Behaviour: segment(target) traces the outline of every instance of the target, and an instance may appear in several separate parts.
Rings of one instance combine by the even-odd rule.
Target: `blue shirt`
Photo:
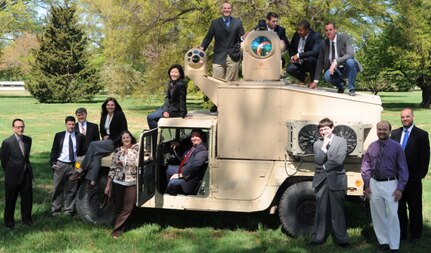
[[[361,168],[361,174],[363,179],[365,183],[365,188],[369,187],[372,172],[375,168],[377,159],[379,153],[379,149],[380,143],[383,143],[383,153],[381,158],[380,165],[379,174],[381,178],[398,177],[398,184],[397,189],[403,191],[408,179],[408,169],[406,160],[404,152],[400,144],[392,139],[388,138],[388,139],[384,141],[378,140],[370,144],[366,153],[362,161]]]

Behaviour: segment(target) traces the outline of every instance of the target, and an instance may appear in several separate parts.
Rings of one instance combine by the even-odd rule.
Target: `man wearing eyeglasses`
[[[33,225],[32,214],[31,216],[33,198],[32,189],[32,180],[34,179],[31,165],[29,158],[31,148],[32,140],[30,137],[24,135],[24,131],[25,125],[23,119],[14,119],[12,123],[13,133],[12,135],[3,141],[0,154],[1,158],[1,162],[5,175],[5,203],[4,220],[6,228],[12,230],[15,226],[14,215],[16,202],[19,194],[21,199],[21,213],[22,223],[29,226]]]

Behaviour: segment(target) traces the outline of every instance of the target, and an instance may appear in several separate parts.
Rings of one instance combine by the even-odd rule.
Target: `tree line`
[[[222,0],[130,0],[126,1],[104,0],[53,0],[49,1],[35,0],[1,0],[0,5],[0,20],[4,25],[0,29],[1,42],[0,78],[6,80],[23,80],[27,82],[33,95],[41,102],[67,102],[90,99],[100,88],[121,96],[131,95],[144,97],[156,94],[162,96],[167,70],[173,63],[183,63],[183,54],[189,49],[199,45],[205,35],[211,20],[220,16],[219,10]],[[346,33],[354,38],[356,56],[365,69],[358,77],[358,89],[368,90],[376,94],[380,91],[406,91],[418,86],[425,92],[421,106],[429,107],[431,88],[431,49],[430,18],[431,0],[333,0],[311,1],[289,0],[232,0],[233,16],[241,18],[246,30],[250,30],[271,10],[281,16],[280,24],[286,28],[290,40],[299,21],[305,19],[311,23],[313,29],[324,35],[323,25],[327,20],[335,21],[339,32]],[[37,69],[58,70],[60,74],[48,74],[46,81]],[[40,12],[44,8],[48,14],[41,18]],[[191,93],[196,88],[190,84]],[[212,49],[208,48],[210,60]],[[50,92],[48,86],[54,87]]]

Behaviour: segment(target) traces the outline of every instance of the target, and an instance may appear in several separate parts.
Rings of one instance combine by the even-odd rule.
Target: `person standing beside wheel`
[[[75,208],[75,198],[78,185],[76,181],[69,180],[69,179],[74,171],[76,158],[85,154],[86,150],[85,145],[85,136],[80,133],[76,133],[74,129],[75,125],[75,119],[72,115],[65,118],[65,123],[66,131],[56,133],[53,143],[50,156],[50,162],[54,175],[54,190],[52,198],[51,208],[52,216],[59,216],[62,206],[64,207],[64,211],[66,215],[73,215]]]
[[[96,181],[98,178],[102,158],[113,152],[115,148],[114,144],[120,137],[120,133],[128,129],[127,121],[121,107],[115,98],[108,97],[101,106],[102,110],[100,122],[100,132],[102,139],[101,141],[94,141],[90,143],[85,157],[80,166],[70,178],[70,180],[78,180],[87,171],[86,179],[91,182],[87,185],[89,191],[96,187]]]
[[[115,149],[108,175],[108,180],[104,191],[107,196],[113,196],[115,212],[115,224],[111,235],[115,240],[124,232],[126,222],[134,207],[136,200],[137,188],[136,190],[137,168],[137,163],[139,152],[139,144],[136,144],[136,140],[130,132],[127,130],[121,133],[121,146]]]
[[[333,121],[328,118],[324,118],[319,122],[318,127],[321,138],[315,142],[313,147],[315,158],[316,167],[315,174],[313,178],[312,186],[315,190],[316,195],[317,207],[312,234],[312,238],[310,244],[314,246],[322,244],[326,241],[330,231],[332,231],[336,244],[342,248],[346,248],[350,247],[345,218],[344,203],[347,187],[347,177],[343,163],[347,153],[347,143],[345,139],[333,134],[334,125]]]

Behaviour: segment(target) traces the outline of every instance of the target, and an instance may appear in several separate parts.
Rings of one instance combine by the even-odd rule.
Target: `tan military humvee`
[[[248,35],[242,46],[244,58],[242,68],[244,79],[240,81],[229,82],[215,79],[207,75],[206,53],[199,49],[190,49],[185,56],[185,66],[186,74],[211,100],[218,108],[218,115],[213,115],[208,112],[192,112],[185,118],[174,118],[160,119],[158,129],[145,132],[140,137],[141,147],[139,166],[137,207],[186,210],[252,212],[267,210],[272,214],[278,213],[282,225],[287,233],[294,236],[311,231],[315,210],[315,197],[311,182],[314,172],[313,144],[319,137],[317,122],[327,116],[335,122],[334,133],[345,138],[348,144],[348,156],[345,161],[348,178],[347,195],[363,196],[363,182],[360,175],[360,161],[368,146],[375,138],[375,125],[380,120],[381,102],[380,97],[358,93],[355,97],[336,93],[335,89],[319,88],[314,90],[281,80],[281,45],[276,33],[268,31],[254,31]],[[187,138],[192,129],[202,129],[209,154],[207,170],[194,195],[169,195],[165,193],[166,185],[166,168],[174,155],[170,145],[171,141]],[[103,190],[105,181],[101,179],[99,192],[88,193],[81,189],[78,195],[78,212],[84,220],[93,223],[103,223],[112,220],[112,209],[98,208],[103,199]],[[109,157],[105,166],[109,166]]]

